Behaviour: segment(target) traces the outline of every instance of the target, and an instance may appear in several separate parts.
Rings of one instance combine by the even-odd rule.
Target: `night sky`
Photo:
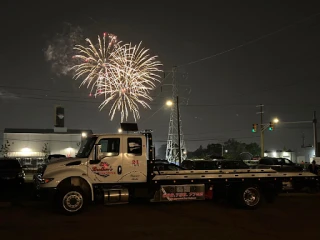
[[[7,128],[52,128],[54,123],[54,104],[65,106],[66,127],[92,129],[95,133],[104,132],[116,132],[120,121],[120,114],[116,115],[114,120],[110,121],[108,106],[101,113],[98,108],[101,100],[89,97],[89,90],[85,87],[79,88],[80,81],[73,80],[71,76],[60,74],[52,69],[52,62],[46,61],[45,52],[50,44],[70,25],[82,29],[86,37],[96,40],[97,35],[107,31],[116,35],[120,40],[137,44],[142,41],[144,46],[151,49],[151,53],[159,56],[164,71],[171,71],[172,66],[178,65],[178,77],[180,88],[182,126],[188,151],[193,151],[202,144],[204,148],[208,143],[217,143],[232,138],[245,142],[259,142],[259,135],[251,132],[252,124],[260,122],[257,105],[261,103],[265,105],[264,123],[276,117],[285,122],[312,120],[313,111],[317,111],[320,119],[319,79],[320,53],[320,5],[313,1],[299,1],[299,4],[292,1],[222,1],[182,1],[178,4],[171,1],[25,1],[10,1],[1,3],[0,112],[0,130]],[[163,106],[171,96],[171,87],[158,85],[157,89],[150,94],[154,97],[150,110],[141,110],[141,118],[138,122],[140,129],[154,129],[154,139],[158,145],[166,143],[170,116],[170,110]],[[265,133],[265,150],[281,149],[285,147],[294,150],[302,144],[302,134],[305,134],[307,144],[312,144],[312,123],[308,124],[279,124],[274,131]],[[219,56],[188,64],[215,54]],[[169,77],[164,80],[163,84],[170,84],[173,80]]]

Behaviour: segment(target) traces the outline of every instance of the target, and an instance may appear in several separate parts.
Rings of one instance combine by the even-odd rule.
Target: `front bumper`
[[[57,194],[57,188],[53,187],[42,187],[41,178],[43,176],[36,174],[33,179],[34,181],[34,187],[36,195],[36,196],[39,200],[43,200],[45,201],[54,199],[54,198]]]

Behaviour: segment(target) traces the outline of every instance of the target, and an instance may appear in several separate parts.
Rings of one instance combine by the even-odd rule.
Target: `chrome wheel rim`
[[[71,191],[66,194],[65,195],[63,199],[63,206],[66,211],[71,212],[76,212],[78,211],[82,208],[83,204],[83,197],[79,192],[75,191]]]
[[[254,206],[258,204],[260,200],[260,194],[258,190],[257,189],[252,187],[253,188],[248,188],[244,191],[243,196],[244,202],[245,202],[247,206]]]

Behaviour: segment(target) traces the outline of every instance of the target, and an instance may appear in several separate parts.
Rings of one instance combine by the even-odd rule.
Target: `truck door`
[[[120,181],[123,182],[147,182],[147,163],[146,140],[145,136],[124,136],[123,141],[123,169],[123,173],[122,177]]]
[[[90,177],[94,180],[94,183],[110,183],[119,182],[123,175],[122,164],[123,164],[123,160],[121,151],[123,143],[121,141],[122,137],[118,136],[116,137],[111,137],[101,138],[98,143],[101,145],[101,151],[99,161],[93,163],[89,163],[89,169],[90,169],[89,173]]]

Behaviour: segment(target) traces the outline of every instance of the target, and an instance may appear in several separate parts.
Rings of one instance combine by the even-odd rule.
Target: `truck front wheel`
[[[66,189],[62,189],[62,190],[59,195],[58,200],[58,206],[64,213],[69,215],[78,213],[82,211],[85,207],[87,202],[86,200],[86,196],[83,191],[80,187],[73,187]]]

